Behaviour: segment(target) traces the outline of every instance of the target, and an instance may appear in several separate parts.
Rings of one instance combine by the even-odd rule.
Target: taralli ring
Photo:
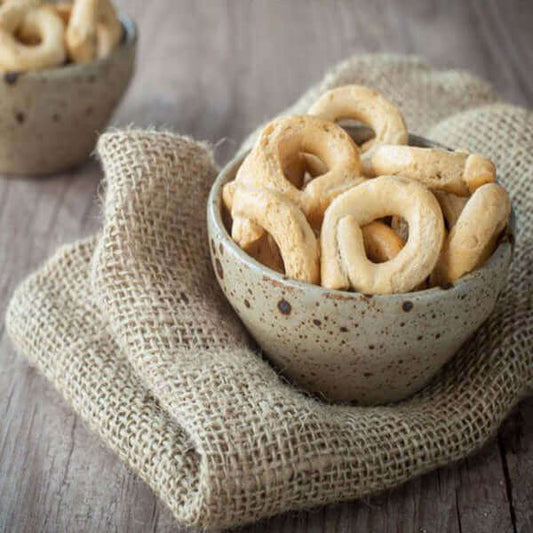
[[[66,61],[66,52],[64,42],[64,23],[58,15],[43,7],[32,7],[30,3],[7,2],[0,10],[0,71],[20,71],[37,70],[59,66]]]
[[[452,228],[444,243],[442,252],[431,279],[433,284],[441,284],[445,282],[453,282],[483,264],[493,252],[497,238],[508,222],[511,207],[507,190],[495,183],[491,183],[478,188],[467,202],[456,223]]]
[[[483,184],[495,181],[496,174],[494,164],[480,155],[409,146],[382,145],[376,148],[371,155],[368,169],[370,174],[374,176],[385,175],[401,175],[421,182],[432,189],[451,193],[461,196],[467,196]]]
[[[231,211],[234,186],[241,184],[267,188],[279,192],[301,209],[313,227],[319,227],[325,210],[334,198],[346,190],[362,181],[357,145],[344,130],[335,124],[316,117],[306,116],[293,116],[276,119],[265,127],[251,152],[240,167],[234,182],[227,184],[224,190],[224,201],[227,208]],[[234,217],[231,236],[245,249],[262,236],[262,229],[244,219]],[[311,154],[319,158],[327,168],[327,172],[313,179],[301,189],[306,168],[303,154]]]
[[[321,262],[322,286],[331,289],[354,289],[367,294],[408,292],[421,283],[432,271],[439,257],[445,232],[441,209],[433,194],[425,187],[414,181],[396,176],[381,176],[357,186],[335,199],[325,213],[321,236]],[[370,261],[366,255],[361,227],[373,221],[391,215],[402,216],[409,225],[409,236],[405,245],[393,259],[377,264]]]
[[[249,187],[239,185],[234,192],[232,212],[233,217],[241,217],[249,219],[261,227],[272,236],[278,247],[282,257],[286,275],[293,279],[318,284],[320,279],[320,254],[318,241],[304,214],[296,205],[281,194],[272,190]]]
[[[109,0],[100,0],[100,14],[97,26],[97,58],[101,59],[110,55],[120,43],[123,35],[123,29],[114,6]]]
[[[408,143],[408,130],[400,110],[391,102],[385,98],[378,92],[363,86],[355,85],[347,85],[329,91],[322,95],[311,107],[308,112],[311,115],[318,116],[324,119],[335,122],[344,119],[353,119],[368,125],[374,130],[375,137],[363,145],[361,149],[363,153],[368,152],[361,160],[366,173],[366,161],[372,151],[381,144],[402,145]]]
[[[401,250],[405,243],[404,239],[390,227],[380,221],[375,221],[362,227],[363,240],[366,254],[370,261],[377,263],[388,261],[394,258]]]
[[[72,60],[77,63],[86,63],[106,57],[116,48],[122,37],[122,27],[115,10],[109,0],[75,0],[71,12],[66,34],[66,42],[69,55]]]

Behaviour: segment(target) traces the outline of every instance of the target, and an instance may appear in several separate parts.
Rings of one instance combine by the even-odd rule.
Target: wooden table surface
[[[435,65],[468,68],[490,81],[509,101],[533,107],[533,1],[406,1],[312,1],[122,0],[117,3],[138,22],[141,37],[136,79],[114,119],[115,124],[162,125],[216,143],[218,161],[225,162],[252,126],[289,104],[330,65],[355,52],[390,51],[425,55]],[[91,161],[75,172],[41,179],[0,179],[0,531],[136,532],[180,530],[166,507],[89,432],[49,384],[16,355],[2,325],[5,306],[15,286],[61,244],[87,235],[100,225],[95,201],[102,171]],[[499,433],[480,453],[454,466],[441,469],[377,497],[303,513],[283,515],[251,527],[244,531],[335,531],[482,532],[533,531],[533,402],[530,398],[517,408]]]

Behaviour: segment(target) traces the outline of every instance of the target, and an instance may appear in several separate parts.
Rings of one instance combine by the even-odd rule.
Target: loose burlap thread
[[[168,132],[129,130],[104,134],[97,145],[106,180],[103,228],[95,237],[64,247],[16,290],[7,312],[7,328],[18,350],[53,383],[69,404],[118,456],[145,480],[169,507],[181,523],[213,528],[242,524],[285,511],[354,498],[392,487],[422,473],[466,456],[484,443],[533,384],[532,259],[533,246],[532,225],[533,114],[500,101],[487,85],[465,72],[433,70],[416,58],[384,55],[357,56],[336,67],[288,111],[303,113],[321,91],[347,83],[363,83],[382,91],[401,106],[411,130],[450,146],[471,148],[495,159],[500,180],[510,191],[516,216],[516,250],[508,283],[493,314],[479,332],[424,390],[397,405],[374,407],[328,405],[299,392],[283,381],[256,351],[244,329],[220,293],[209,263],[204,206],[216,169],[208,146]],[[254,134],[243,144],[243,151],[253,140]]]

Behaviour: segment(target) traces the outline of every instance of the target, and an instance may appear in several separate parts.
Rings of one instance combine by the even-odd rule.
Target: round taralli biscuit
[[[72,61],[78,63],[86,63],[107,57],[119,44],[123,34],[123,30],[115,9],[110,0],[74,0],[70,14],[66,34],[66,43],[69,55]]]
[[[316,237],[303,212],[292,202],[283,195],[275,191],[240,185],[234,190],[232,209],[232,216],[246,218],[261,227],[272,236],[281,254],[286,275],[290,278],[311,283],[318,284],[320,280],[319,245]]]
[[[508,193],[504,188],[494,182],[482,186],[476,190],[464,207],[457,221],[450,231],[445,241],[441,255],[431,278],[432,284],[441,284],[445,282],[453,282],[482,265],[492,253],[498,237],[507,224],[511,208]]]
[[[328,289],[354,289],[367,294],[408,292],[423,282],[433,269],[439,257],[445,232],[441,209],[433,194],[418,182],[397,176],[381,176],[353,188],[335,199],[325,213],[321,236],[321,284]],[[393,259],[377,264],[370,261],[366,256],[361,228],[373,221],[391,215],[402,216],[409,225],[409,237],[405,245]]]
[[[493,163],[479,155],[466,153],[409,146],[381,145],[372,152],[368,169],[370,174],[374,176],[387,175],[401,175],[421,182],[431,189],[450,193],[462,196],[468,196],[477,188],[486,183],[494,182],[496,175]]]
[[[0,71],[22,71],[37,70],[61,66],[66,61],[66,52],[64,42],[64,25],[59,15],[43,7],[35,7],[29,2],[16,2],[12,1],[4,3],[0,9]]]
[[[263,188],[279,192],[301,209],[313,227],[318,229],[322,221],[324,211],[334,198],[346,190],[362,181],[358,150],[353,140],[344,130],[335,124],[316,117],[304,116],[290,116],[276,119],[266,126],[261,133],[254,147],[245,159],[237,173],[236,179],[225,186],[223,196],[226,207],[231,211],[233,189],[240,184]],[[263,229],[242,217],[233,218],[232,236],[240,246],[245,249],[263,236]],[[303,154],[313,154],[327,167],[327,171],[305,184],[302,182],[307,168]]]
[[[381,144],[396,145],[403,145],[408,143],[408,130],[399,108],[377,91],[360,85],[348,85],[333,89],[325,93],[311,106],[308,113],[334,122],[344,119],[352,119],[363,123],[369,126],[374,130],[375,136],[360,148],[363,153],[362,160],[363,172],[367,174],[367,167],[372,151]]]

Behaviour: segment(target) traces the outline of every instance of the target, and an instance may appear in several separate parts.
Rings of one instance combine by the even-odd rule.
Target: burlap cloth
[[[45,266],[16,289],[7,314],[7,328],[18,350],[51,380],[70,405],[119,457],[141,476],[168,505],[181,523],[217,528],[253,521],[283,511],[354,498],[391,487],[422,473],[464,457],[483,444],[533,383],[532,269],[533,117],[528,111],[501,102],[488,86],[465,72],[435,72],[417,59],[393,56],[361,56],[339,65],[291,109],[303,113],[317,94],[338,84],[363,83],[383,91],[401,106],[411,130],[451,146],[465,146],[494,158],[501,182],[511,191],[517,222],[517,242],[511,276],[496,311],[471,342],[425,390],[399,405],[370,408],[324,404],[286,385],[255,350],[237,318],[222,297],[209,264],[204,205],[216,171],[208,146],[168,132],[129,130],[102,135],[97,149],[106,174],[103,231],[86,240],[61,248]]]

